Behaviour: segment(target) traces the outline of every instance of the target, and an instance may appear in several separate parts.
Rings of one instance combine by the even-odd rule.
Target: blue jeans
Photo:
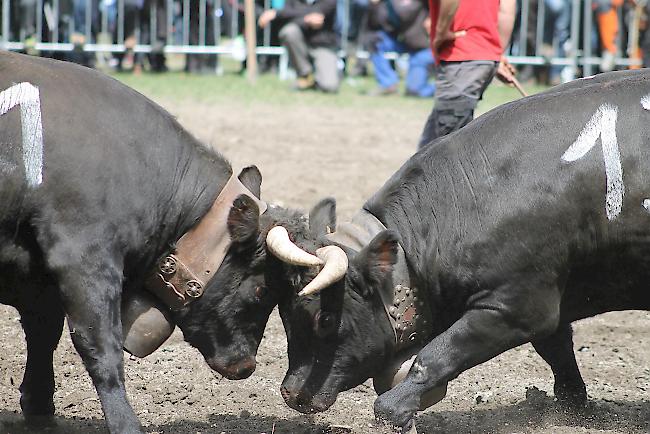
[[[74,28],[76,33],[86,34],[88,29],[86,27],[86,10],[87,2],[90,7],[90,23],[91,27],[95,27],[98,19],[98,0],[92,0],[88,2],[85,0],[73,0],[73,12]]]
[[[431,50],[428,48],[417,50],[410,50],[403,44],[384,31],[379,31],[379,41],[376,45],[375,50],[370,57],[374,67],[375,72],[375,76],[380,87],[387,88],[397,84],[399,81],[399,77],[395,70],[392,68],[390,63],[383,55],[388,52],[409,53],[409,58],[408,72],[406,79],[406,88],[408,93],[422,97],[432,97],[435,91],[435,84],[429,81],[429,72],[434,63],[434,59]]]
[[[548,11],[547,24],[552,24],[552,32],[551,43],[554,38],[557,44],[555,54],[558,57],[565,57],[566,53],[565,49],[570,37],[571,15],[571,0],[543,0]],[[551,74],[552,78],[558,78],[563,67],[559,65],[554,65],[551,69]]]

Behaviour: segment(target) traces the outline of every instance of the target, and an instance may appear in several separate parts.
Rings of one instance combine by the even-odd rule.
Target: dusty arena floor
[[[263,199],[305,209],[324,196],[336,196],[341,220],[350,216],[411,153],[429,108],[428,103],[370,104],[362,110],[331,103],[314,105],[299,101],[278,106],[265,100],[221,103],[154,97],[199,138],[223,151],[237,169],[252,162],[259,166],[264,176],[262,189]],[[467,372],[450,383],[447,398],[418,417],[419,433],[650,433],[650,314],[635,312],[612,313],[575,324],[576,353],[590,396],[590,408],[583,416],[563,413],[553,403],[551,371],[529,345],[521,346]],[[285,337],[278,315],[273,313],[258,355],[258,369],[248,380],[229,381],[212,372],[197,351],[185,344],[178,330],[163,348],[143,360],[125,357],[127,388],[131,403],[148,433],[310,433],[347,432],[331,426],[347,426],[355,433],[382,433],[374,424],[372,405],[376,396],[370,381],[340,396],[336,404],[326,412],[308,418],[286,407],[278,391],[287,366]],[[18,387],[22,379],[25,359],[25,343],[16,310],[0,305],[0,433],[43,432],[73,434],[106,432],[98,397],[66,331],[55,354],[56,390],[56,425],[45,429],[31,430],[23,424],[20,412]]]

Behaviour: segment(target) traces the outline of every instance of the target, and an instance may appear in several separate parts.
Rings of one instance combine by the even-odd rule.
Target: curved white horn
[[[323,268],[319,273],[303,290],[299,292],[298,296],[304,296],[316,293],[336,282],[344,277],[347,271],[348,265],[348,258],[344,251],[339,246],[326,246],[316,250],[316,255],[325,262]]]
[[[266,243],[269,250],[272,253],[279,259],[288,264],[302,266],[317,266],[323,264],[323,260],[303,250],[290,240],[287,230],[281,226],[274,226],[268,233],[266,239]]]

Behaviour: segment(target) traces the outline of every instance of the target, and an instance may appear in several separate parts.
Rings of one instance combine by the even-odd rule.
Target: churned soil
[[[298,104],[281,108],[265,102],[213,104],[190,101],[159,100],[194,134],[225,154],[237,169],[253,162],[259,166],[264,176],[263,199],[306,210],[323,196],[337,197],[340,221],[351,216],[412,153],[430,106],[414,105],[408,110],[395,110],[386,104],[361,110],[329,104],[313,106]],[[568,414],[554,404],[552,373],[529,344],[515,348],[478,367],[469,370],[450,383],[446,399],[417,417],[419,433],[650,433],[650,315],[643,312],[612,313],[575,323],[575,349],[591,402],[585,414]],[[274,311],[258,354],[258,369],[248,380],[230,381],[211,371],[197,351],[184,342],[178,329],[163,347],[145,359],[134,359],[125,354],[126,385],[130,400],[147,433],[375,433],[388,432],[374,423],[372,408],[376,396],[370,381],[340,395],[335,405],[324,413],[306,417],[286,407],[278,391],[287,366],[285,335],[278,316]],[[56,415],[53,426],[26,427],[20,413],[18,388],[24,371],[25,343],[16,310],[0,305],[0,432],[10,434],[40,432],[73,434],[106,432],[98,397],[66,331],[55,354],[56,390],[55,395]]]

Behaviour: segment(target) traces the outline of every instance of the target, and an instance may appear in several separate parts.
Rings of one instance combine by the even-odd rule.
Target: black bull
[[[289,368],[281,389],[288,404],[302,412],[322,411],[333,403],[338,393],[379,374],[395,355],[395,339],[385,308],[377,294],[386,286],[393,286],[399,244],[405,253],[411,287],[428,302],[432,323],[419,334],[428,334],[405,380],[376,399],[375,415],[397,426],[408,428],[424,393],[443,386],[466,370],[520,344],[530,342],[554,371],[556,396],[562,401],[580,405],[586,401],[586,391],[573,352],[571,322],[607,311],[650,308],[650,75],[650,71],[612,73],[578,81],[499,107],[413,156],[364,206],[364,211],[373,215],[387,228],[359,250],[344,246],[351,260],[345,278],[312,297],[289,296],[279,304],[289,343]],[[319,244],[332,244],[325,237]]]
[[[26,336],[28,354],[24,379],[21,386],[21,406],[26,416],[52,415],[54,411],[52,355],[60,337],[65,315],[75,345],[97,389],[111,433],[140,432],[139,424],[125,394],[124,382],[120,301],[124,293],[140,289],[157,259],[206,213],[233,172],[227,160],[189,135],[169,114],[143,96],[100,73],[70,64],[4,52],[0,54],[0,219],[0,302],[17,307]],[[229,211],[227,223],[232,245],[218,272],[210,280],[201,299],[170,312],[188,342],[199,349],[211,367],[229,378],[245,378],[255,369],[255,354],[269,315],[277,301],[264,290],[263,279],[248,272],[257,264],[253,257],[258,248],[258,234],[242,231],[240,220],[261,220],[271,225],[273,210],[260,217],[250,196],[238,196]],[[260,172],[253,167],[243,170],[239,179],[259,197]]]

